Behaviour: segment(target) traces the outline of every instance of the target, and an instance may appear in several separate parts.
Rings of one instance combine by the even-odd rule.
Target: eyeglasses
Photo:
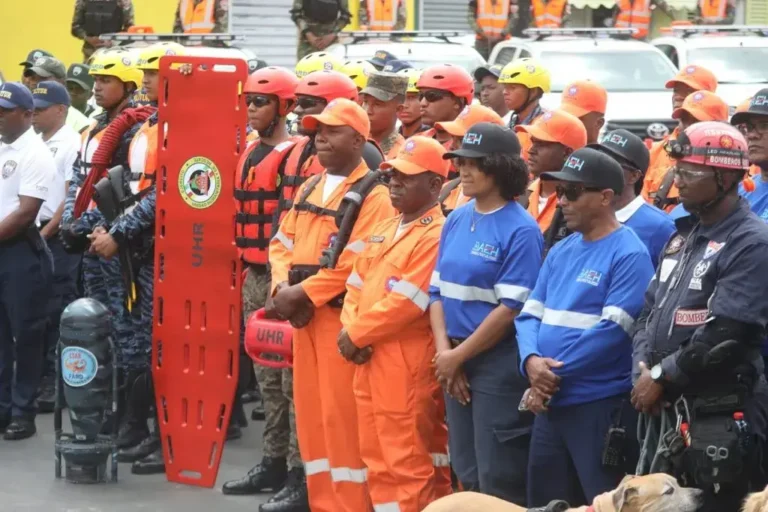
[[[756,123],[748,122],[740,126],[740,127],[745,135],[751,132],[761,136],[768,133],[768,121],[760,121]]]
[[[557,198],[560,199],[564,196],[568,201],[572,202],[576,201],[586,192],[599,192],[603,189],[595,187],[587,187],[580,185],[569,185],[565,186],[557,185],[555,189]]]
[[[702,170],[693,170],[676,167],[673,170],[675,178],[678,178],[683,181],[689,182],[712,175],[714,171]]]
[[[302,96],[297,99],[297,106],[304,110],[311,109],[317,106],[322,104],[324,107],[325,101],[324,99],[304,96]]]
[[[270,103],[270,99],[266,96],[254,94],[247,94],[245,97],[246,105],[253,105],[258,108],[264,107]]]
[[[429,103],[436,102],[446,97],[449,93],[447,91],[430,90],[419,93],[419,100],[425,100]]]

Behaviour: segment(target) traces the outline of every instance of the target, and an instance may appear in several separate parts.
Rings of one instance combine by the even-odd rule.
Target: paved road
[[[31,439],[11,442],[0,440],[0,512],[118,512],[141,511],[166,512],[203,512],[256,511],[259,503],[265,502],[269,496],[232,497],[222,495],[220,489],[224,482],[241,476],[261,459],[260,445],[263,422],[251,422],[241,439],[226,443],[215,489],[196,488],[167,482],[164,475],[137,476],[130,473],[130,465],[121,463],[118,484],[74,485],[54,478],[54,464],[52,414],[38,416],[38,434]]]

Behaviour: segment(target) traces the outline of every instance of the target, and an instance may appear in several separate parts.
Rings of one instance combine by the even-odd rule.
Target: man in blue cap
[[[76,274],[80,259],[78,255],[69,254],[65,250],[58,234],[67,187],[72,178],[73,169],[80,147],[81,140],[79,134],[66,123],[67,116],[71,101],[67,91],[63,85],[54,81],[43,81],[33,90],[34,106],[33,125],[52,154],[56,167],[56,173],[49,187],[49,195],[41,207],[37,220],[42,238],[46,240],[48,246],[53,256],[54,271],[48,306],[48,314],[49,320],[44,341],[45,345],[46,359],[38,402],[39,412],[52,412],[54,403],[55,365],[56,344],[59,336],[59,321],[63,309],[76,298]]]
[[[374,57],[368,61],[379,71],[382,71],[387,64],[392,61],[398,60],[398,58],[392,54],[384,50],[379,50],[375,52]]]
[[[10,82],[0,86],[0,206],[0,431],[4,431],[4,440],[14,440],[28,438],[35,434],[35,398],[42,374],[43,360],[43,341],[47,320],[45,308],[52,269],[50,255],[34,223],[41,206],[47,198],[51,181],[55,173],[55,165],[51,153],[32,128],[32,114],[34,107],[32,94],[22,83]]]

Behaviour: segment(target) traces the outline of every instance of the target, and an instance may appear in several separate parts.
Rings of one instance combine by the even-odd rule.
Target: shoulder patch
[[[369,243],[380,243],[384,242],[385,238],[384,236],[373,235],[368,239]]]
[[[425,226],[430,224],[433,220],[433,218],[432,216],[428,216],[421,219],[420,218],[420,223]]]
[[[663,254],[668,255],[674,254],[680,251],[684,244],[685,240],[683,236],[678,234],[673,237],[668,243]]]

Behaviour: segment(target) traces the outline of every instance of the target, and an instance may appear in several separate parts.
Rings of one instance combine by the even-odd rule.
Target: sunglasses
[[[755,123],[749,122],[743,124],[743,129],[742,133],[746,135],[753,132],[757,135],[761,136],[768,133],[768,121],[760,121]]]
[[[673,171],[675,177],[687,183],[706,177],[713,176],[714,171],[710,170],[692,170],[675,167]]]
[[[325,106],[325,100],[318,98],[304,96],[297,98],[297,106],[305,110],[311,109],[319,105]]]
[[[270,103],[270,99],[266,96],[254,94],[247,94],[245,97],[246,105],[248,106],[253,105],[258,108],[264,107]]]
[[[564,196],[568,201],[573,202],[577,201],[585,192],[599,192],[603,189],[596,187],[586,187],[579,185],[569,185],[565,186],[557,185],[555,189],[557,198],[560,199]]]
[[[419,100],[425,100],[429,103],[437,102],[451,94],[445,91],[432,90],[427,91],[419,93]]]

